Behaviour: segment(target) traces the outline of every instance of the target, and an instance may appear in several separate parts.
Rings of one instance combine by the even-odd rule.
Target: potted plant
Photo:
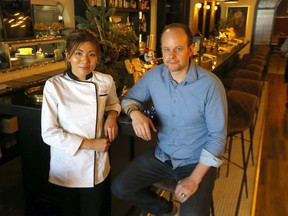
[[[130,58],[135,54],[137,50],[136,45],[138,38],[133,30],[128,27],[124,25],[119,25],[108,19],[116,12],[116,8],[109,8],[104,6],[104,0],[101,0],[101,7],[95,7],[88,4],[87,0],[83,0],[87,6],[87,10],[85,12],[85,18],[80,16],[75,17],[77,23],[76,27],[79,29],[89,29],[96,33],[99,37],[101,48],[101,60],[97,66],[96,70],[104,73],[109,74],[113,77],[116,84],[117,90],[118,95],[120,96],[124,87],[125,86],[129,88],[133,86],[134,83],[133,76],[127,72],[125,65],[124,60]]]

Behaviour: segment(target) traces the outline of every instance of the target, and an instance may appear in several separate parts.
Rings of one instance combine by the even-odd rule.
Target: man
[[[133,160],[114,180],[112,186],[113,193],[120,198],[127,200],[142,210],[158,215],[175,215],[177,211],[174,204],[161,197],[149,190],[149,186],[156,182],[166,179],[175,179],[178,183],[174,194],[181,204],[180,209],[181,216],[202,215],[209,215],[209,210],[216,173],[216,167],[221,165],[220,156],[224,148],[226,139],[227,113],[227,104],[225,91],[221,82],[215,75],[191,63],[191,57],[193,53],[192,34],[188,26],[177,23],[166,26],[161,37],[162,52],[164,64],[154,67],[141,78],[125,96],[122,102],[123,111],[131,117],[134,131],[137,136],[147,141],[151,140],[151,129],[156,133],[156,129],[151,120],[141,113],[142,103],[152,100],[158,119],[158,136],[157,145]]]

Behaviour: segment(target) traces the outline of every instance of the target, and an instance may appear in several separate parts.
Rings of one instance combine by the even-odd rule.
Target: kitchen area
[[[52,76],[63,72],[65,65],[63,58],[63,54],[65,47],[65,31],[69,31],[69,17],[66,12],[71,7],[64,7],[61,2],[49,1],[1,1],[0,44],[0,93],[1,103],[0,120],[1,124],[0,129],[0,158],[1,174],[7,177],[2,177],[0,209],[1,215],[40,215],[39,205],[43,210],[45,205],[40,203],[42,199],[41,191],[47,191],[47,172],[49,168],[49,150],[42,141],[40,134],[40,122],[42,86],[47,79]],[[64,28],[63,16],[66,21],[66,27]],[[10,185],[13,185],[14,191],[10,191]],[[42,203],[51,203],[52,201],[43,201]],[[37,26],[37,22],[42,24]],[[3,104],[11,104],[7,106]]]

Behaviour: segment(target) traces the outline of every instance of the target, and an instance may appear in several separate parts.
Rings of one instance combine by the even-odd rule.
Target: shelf
[[[65,42],[66,37],[62,36],[64,37],[47,38],[31,39],[24,40],[10,41],[8,41],[0,42],[0,45],[7,44],[11,47],[14,48],[14,47],[31,46],[36,45],[47,44],[56,43]]]
[[[139,9],[125,8],[116,8],[116,12],[114,13],[126,13],[124,12],[133,13],[137,13],[141,11],[143,13],[150,13],[150,9],[145,9],[143,10]]]

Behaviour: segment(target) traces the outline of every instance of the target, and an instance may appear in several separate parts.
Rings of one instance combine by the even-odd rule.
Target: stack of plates
[[[20,58],[10,58],[11,64],[13,67],[18,66],[22,65],[21,64],[21,62]]]
[[[22,62],[25,63],[34,63],[36,59],[36,55],[34,54],[27,54],[15,53],[15,57],[21,59]]]

